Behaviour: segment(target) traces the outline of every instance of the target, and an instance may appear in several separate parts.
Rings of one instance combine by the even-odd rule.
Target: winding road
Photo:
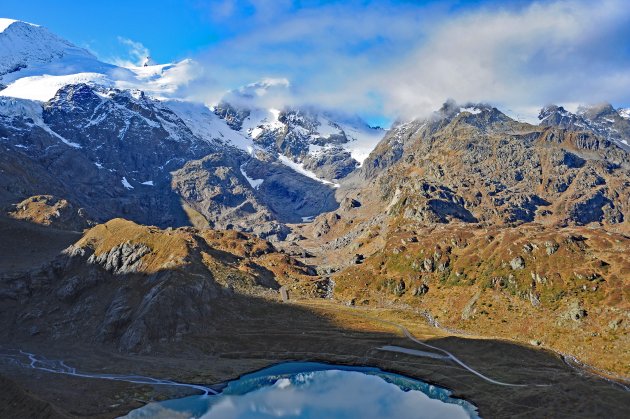
[[[525,387],[529,386],[544,387],[549,386],[549,384],[515,384],[507,383],[492,379],[477,371],[462,361],[450,352],[446,350],[426,343],[418,339],[404,326],[393,322],[361,314],[353,314],[353,315],[365,318],[371,320],[390,325],[400,330],[406,338],[417,344],[440,352],[444,354],[443,359],[448,359],[456,363],[470,372],[475,375],[486,381],[497,385],[515,387]]]

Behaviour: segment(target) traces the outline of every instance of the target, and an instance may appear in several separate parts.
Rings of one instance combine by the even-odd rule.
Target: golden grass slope
[[[367,306],[405,306],[413,310],[427,310],[443,326],[485,336],[494,336],[542,346],[574,355],[590,365],[626,376],[630,375],[630,239],[624,235],[584,227],[550,228],[535,224],[528,224],[513,228],[477,228],[462,224],[450,224],[430,228],[408,229],[400,227],[389,235],[386,246],[362,264],[350,267],[335,276],[337,297]]]

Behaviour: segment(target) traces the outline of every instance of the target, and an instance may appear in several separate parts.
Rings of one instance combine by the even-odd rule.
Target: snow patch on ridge
[[[241,173],[246,179],[252,188],[257,189],[261,186],[260,185],[264,182],[264,179],[256,179],[250,178],[247,174],[244,169],[244,166],[247,164],[245,163],[240,166],[240,171]]]
[[[70,141],[61,136],[52,130],[43,120],[42,112],[43,110],[40,104],[30,100],[0,96],[0,116],[14,118],[21,118],[27,120],[32,120],[32,125],[38,126],[67,145],[74,148],[81,148],[81,145]]]
[[[482,112],[482,109],[479,108],[475,106],[471,106],[467,107],[461,107],[459,113],[466,112],[467,112],[473,115],[476,115]]]
[[[121,181],[122,185],[127,189],[130,190],[135,188],[127,181],[126,177],[123,177]]]
[[[225,122],[216,115],[204,104],[189,102],[181,100],[171,100],[163,102],[165,106],[171,110],[182,119],[195,136],[209,143],[218,142],[226,145],[235,147],[251,154],[254,149],[254,145],[251,139],[239,132],[232,130]]]
[[[283,155],[279,155],[278,158],[280,162],[297,172],[305,176],[324,184],[332,185],[333,187],[338,188],[340,185],[318,177],[315,173],[304,168],[303,164],[295,162]]]

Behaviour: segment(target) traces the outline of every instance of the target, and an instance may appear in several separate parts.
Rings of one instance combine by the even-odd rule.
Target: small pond
[[[128,413],[126,419],[153,418],[326,418],[332,419],[341,418],[479,418],[473,405],[463,400],[451,398],[448,390],[418,380],[368,367],[351,367],[305,362],[291,362],[277,365],[246,375],[228,383],[219,395],[195,396],[152,403]]]

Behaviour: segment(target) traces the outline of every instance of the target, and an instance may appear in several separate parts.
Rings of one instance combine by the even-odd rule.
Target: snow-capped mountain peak
[[[8,19],[0,19],[0,75],[4,84],[14,80],[10,74],[39,65],[46,64],[60,58],[72,56],[76,59],[86,59],[95,60],[94,56],[86,50],[78,47],[54,34],[45,28],[30,23]]]
[[[254,83],[236,91],[237,97],[231,92],[214,108],[215,114],[224,120],[233,129],[248,137],[258,147],[278,156],[281,161],[295,169],[296,164],[305,170],[310,170],[320,178],[333,183],[346,176],[361,164],[385,134],[385,130],[371,127],[359,117],[348,116],[338,112],[319,109],[311,106],[274,108],[265,106],[265,100],[259,101],[251,94],[246,102],[239,101],[243,92],[267,83]],[[279,83],[271,87],[285,88],[289,84]]]
[[[46,28],[28,23],[9,19],[0,19],[0,59],[0,83],[1,95],[45,102],[53,98],[58,89],[70,84],[85,84],[107,88],[132,89],[141,89],[150,94],[160,97],[172,97],[182,83],[186,83],[191,78],[196,64],[191,60],[184,60],[176,63],[156,64],[149,56],[141,66],[123,67],[101,61],[90,52],[52,33]]]

